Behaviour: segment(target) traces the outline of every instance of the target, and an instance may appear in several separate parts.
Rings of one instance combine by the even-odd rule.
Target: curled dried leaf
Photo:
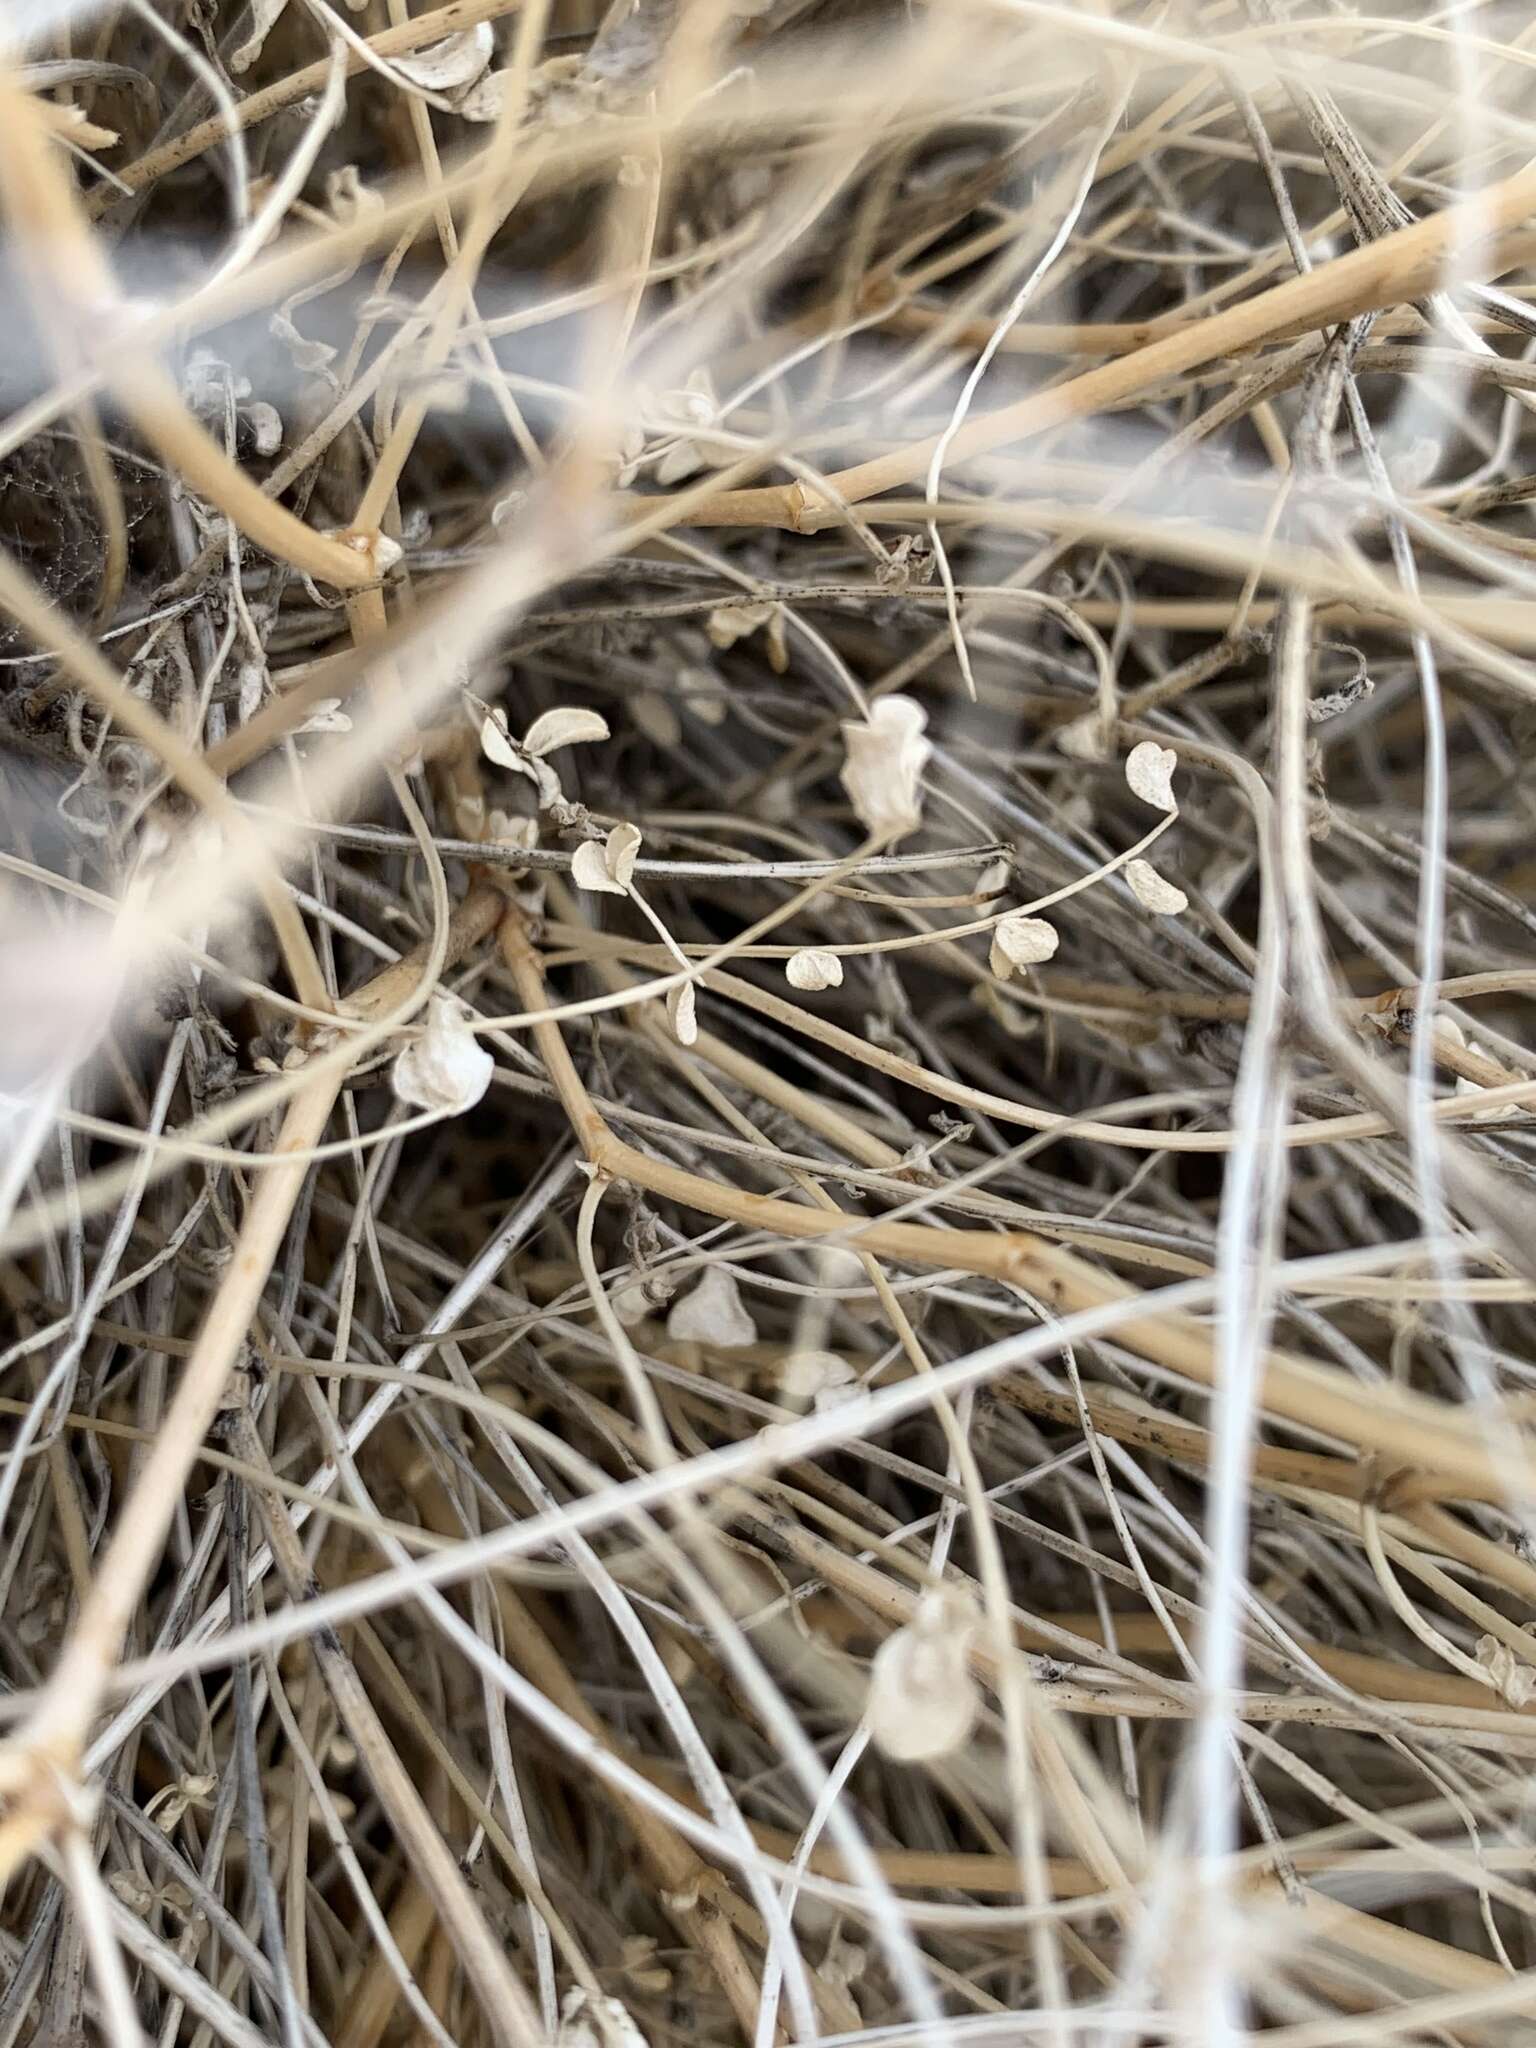
[[[610,874],[621,887],[626,888],[630,885],[643,835],[635,825],[625,820],[612,827],[605,844],[605,858]]]
[[[494,1059],[471,1028],[471,1012],[457,999],[438,989],[430,998],[425,1028],[405,1045],[394,1061],[391,1079],[396,1098],[405,1104],[447,1115],[459,1115],[478,1103],[487,1090],[494,1068]]]
[[[923,707],[912,699],[892,694],[877,701],[866,720],[843,722],[846,757],[840,779],[859,819],[871,834],[892,838],[915,828],[921,821],[921,779],[933,747],[923,736],[927,720]]]
[[[797,1407],[813,1406],[819,1411],[842,1404],[852,1397],[857,1384],[857,1373],[849,1361],[837,1354],[825,1350],[807,1349],[789,1354],[783,1361],[779,1376],[779,1392],[786,1401]]]
[[[315,701],[307,717],[296,729],[297,734],[328,733],[344,733],[352,730],[352,719],[340,709],[341,698],[323,698]]]
[[[924,1596],[909,1623],[884,1640],[873,1661],[865,1716],[875,1745],[893,1761],[923,1761],[954,1754],[968,1738],[979,1710],[980,1694],[970,1670],[968,1652],[977,1627],[975,1612],[967,1598],[947,1588]]]
[[[844,976],[841,959],[834,953],[819,949],[804,949],[791,955],[785,964],[786,977],[792,987],[803,992],[816,992],[842,985]]]
[[[457,101],[454,111],[459,117],[477,123],[493,123],[500,118],[509,74],[507,70],[486,71]]]
[[[666,1008],[669,1025],[680,1043],[685,1046],[692,1046],[697,1040],[696,999],[694,986],[690,981],[673,990],[667,997]]]
[[[1490,1634],[1483,1634],[1476,1643],[1476,1662],[1487,1673],[1492,1685],[1511,1708],[1524,1709],[1536,1696],[1536,1670],[1529,1661],[1520,1658],[1508,1643]]]
[[[1126,882],[1142,906],[1155,915],[1171,915],[1181,913],[1188,907],[1188,898],[1182,890],[1162,877],[1146,859],[1137,858],[1128,862],[1123,870]]]
[[[418,51],[393,59],[394,69],[409,82],[429,91],[448,94],[467,89],[486,71],[494,52],[494,36],[489,23],[480,23],[473,28],[447,37]]]
[[[1132,792],[1145,803],[1166,813],[1177,813],[1178,804],[1172,788],[1172,776],[1178,765],[1178,756],[1175,750],[1148,739],[1136,745],[1128,755],[1125,766],[1126,781]]]
[[[1007,980],[1015,969],[1039,964],[1052,958],[1059,946],[1059,933],[1048,921],[1016,912],[1003,917],[993,929],[990,954],[990,970],[1001,979]]]
[[[775,606],[771,599],[722,606],[709,614],[706,624],[707,637],[715,647],[724,650],[768,623],[774,614]]]
[[[744,1305],[735,1279],[723,1266],[709,1265],[695,1286],[672,1305],[667,1318],[667,1332],[670,1339],[710,1344],[718,1348],[741,1348],[756,1342],[756,1326]]]
[[[562,2001],[560,2022],[554,2038],[554,2048],[649,2048],[646,2038],[626,2006],[617,1997],[602,1995],[592,1998],[581,1986],[573,1986]]]
[[[260,55],[267,36],[286,10],[289,0],[251,0],[247,39],[235,49],[229,60],[230,70],[236,74],[246,72]]]
[[[241,407],[241,416],[250,430],[256,454],[263,458],[269,458],[277,454],[282,445],[284,429],[282,419],[276,408],[266,401],[254,400]]]
[[[1082,715],[1058,728],[1054,736],[1054,743],[1059,751],[1072,759],[1088,762],[1102,760],[1110,750],[1102,715],[1096,710]]]
[[[522,741],[524,752],[539,758],[563,746],[609,739],[610,730],[605,719],[594,710],[560,705],[542,714],[529,727]]]
[[[642,838],[639,829],[629,822],[621,822],[612,829],[604,842],[585,841],[576,849],[572,863],[572,878],[579,887],[604,893],[625,894],[629,887]]]
[[[580,888],[593,891],[623,895],[626,890],[609,874],[603,843],[587,840],[577,847],[573,856],[571,872],[573,881]]]
[[[633,699],[630,707],[635,723],[652,742],[665,750],[680,744],[682,729],[676,710],[666,697],[657,692],[643,691]]]
[[[634,1326],[655,1314],[670,1300],[673,1289],[673,1282],[660,1270],[652,1269],[643,1275],[638,1274],[621,1284],[611,1296],[611,1304],[620,1323],[626,1328]]]
[[[520,749],[510,735],[505,715],[499,708],[493,708],[484,715],[480,729],[480,745],[485,758],[494,764],[520,772],[527,772],[526,762]]]

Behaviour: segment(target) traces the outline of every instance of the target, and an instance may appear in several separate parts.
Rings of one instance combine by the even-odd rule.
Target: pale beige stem
[[[45,327],[53,319],[63,319],[81,334],[100,338],[93,356],[107,385],[172,471],[229,517],[243,535],[302,572],[343,589],[357,589],[377,579],[383,567],[375,534],[324,535],[310,528],[247,477],[191,415],[173,382],[138,350],[113,345],[112,324],[128,325],[128,311],[73,189],[66,163],[36,102],[7,69],[0,66],[0,199]]]
[[[533,1024],[532,1033],[565,1112],[588,1157],[600,1170],[697,1211],[790,1239],[842,1242],[859,1251],[928,1267],[957,1269],[1022,1287],[1059,1316],[1123,1306],[1127,1317],[1116,1325],[1117,1343],[1201,1386],[1214,1386],[1218,1369],[1210,1329],[1195,1316],[1152,1305],[1136,1314],[1139,1290],[1031,1234],[953,1230],[915,1223],[835,1216],[778,1197],[748,1193],[648,1156],[614,1136],[591,1102],[556,1023]],[[1502,1441],[1495,1459],[1482,1422],[1466,1411],[1398,1387],[1359,1388],[1337,1371],[1293,1354],[1268,1349],[1262,1358],[1261,1404],[1269,1414],[1382,1456],[1391,1465],[1440,1475],[1463,1498],[1536,1501],[1536,1449],[1522,1442]],[[549,1007],[542,973],[520,915],[513,910],[501,924],[501,949],[527,1010],[537,1013]]]
[[[1481,274],[1496,274],[1503,264],[1504,236],[1536,207],[1536,168],[1529,168],[1467,201],[1357,249],[1068,380],[973,420],[954,437],[948,451],[951,464],[1125,403],[1157,382],[1281,337],[1322,328],[1359,313],[1416,300],[1433,289],[1453,259],[1465,276],[1469,250],[1482,250]],[[842,515],[800,482],[717,493],[685,506],[679,521],[696,525],[781,527],[808,533],[837,522]],[[853,504],[923,477],[938,443],[933,437],[835,473],[828,480],[840,498]],[[631,502],[647,510],[667,501],[642,498]]]

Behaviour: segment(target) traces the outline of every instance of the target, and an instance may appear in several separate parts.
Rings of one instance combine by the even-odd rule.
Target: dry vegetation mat
[[[180,0],[3,0],[0,66],[0,2048],[779,2048],[1529,2042],[1536,2019],[1536,665],[1536,29],[1503,0]]]

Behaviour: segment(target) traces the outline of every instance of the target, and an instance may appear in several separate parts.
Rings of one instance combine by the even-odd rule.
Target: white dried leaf
[[[324,698],[318,700],[312,705],[308,716],[296,729],[299,734],[322,733],[344,733],[352,730],[352,720],[339,709],[342,700],[338,698]]]
[[[785,965],[786,978],[792,987],[803,992],[817,992],[842,985],[844,977],[841,959],[834,952],[818,949],[802,949],[789,957]]]
[[[927,713],[914,699],[890,694],[873,705],[867,721],[843,722],[846,757],[840,779],[858,817],[872,835],[898,836],[921,823],[921,778],[933,748],[923,736]]]
[[[676,711],[667,698],[657,692],[645,691],[635,697],[630,707],[634,722],[653,743],[665,750],[679,745],[681,738],[681,725]]]
[[[331,345],[312,340],[303,335],[286,312],[280,308],[269,316],[269,330],[287,349],[297,367],[308,372],[318,372],[324,370],[336,356],[337,350]]]
[[[482,752],[493,764],[524,773],[528,772],[526,760],[510,735],[504,713],[497,709],[492,709],[484,716],[480,730],[480,743]]]
[[[681,708],[712,728],[723,723],[728,713],[722,677],[710,666],[694,664],[681,668],[676,675],[681,698]]]
[[[781,1365],[778,1384],[781,1396],[789,1403],[802,1407],[813,1404],[818,1410],[837,1405],[850,1398],[858,1376],[850,1362],[837,1354],[825,1350],[807,1349],[788,1354]]]
[[[255,400],[241,407],[241,415],[249,427],[257,456],[269,458],[277,454],[282,445],[284,429],[282,419],[276,408],[266,401]]]
[[[1072,759],[1088,762],[1102,760],[1109,750],[1102,715],[1096,710],[1081,716],[1058,728],[1054,736],[1054,743],[1058,750]]]
[[[977,881],[976,894],[983,898],[996,896],[1008,887],[1011,876],[1011,867],[1006,859],[999,858],[983,870]]]
[[[251,0],[250,35],[230,56],[230,70],[237,74],[244,73],[259,56],[267,36],[286,9],[289,0]]]
[[[404,550],[400,543],[390,536],[381,532],[374,535],[368,545],[376,575],[385,577],[400,564],[404,557]]]
[[[459,1115],[479,1102],[489,1085],[494,1068],[493,1056],[480,1042],[471,1027],[471,1011],[455,998],[438,989],[429,1000],[426,1027],[400,1051],[391,1070],[395,1097],[405,1104],[447,1115]]]
[[[1511,1708],[1521,1709],[1528,1705],[1536,1695],[1536,1668],[1517,1656],[1509,1644],[1490,1634],[1485,1634],[1478,1639],[1476,1646],[1476,1661],[1488,1674],[1493,1686]]]
[[[696,999],[694,983],[688,982],[671,991],[666,1000],[666,1010],[669,1024],[678,1041],[685,1046],[692,1046],[697,1040]]]
[[[608,871],[621,888],[627,888],[631,882],[643,835],[634,824],[622,821],[612,828],[605,843],[604,856]]]
[[[670,444],[656,461],[653,472],[656,483],[663,487],[682,482],[696,475],[707,466],[705,456],[696,440],[681,438]]]
[[[573,882],[583,889],[619,895],[626,894],[624,887],[616,881],[609,872],[603,843],[587,840],[577,847],[573,857],[571,871]]]
[[[976,1629],[976,1613],[967,1599],[948,1588],[923,1596],[910,1622],[884,1640],[873,1661],[865,1716],[875,1745],[892,1761],[925,1761],[955,1753],[969,1736],[979,1709],[981,1695],[969,1668],[968,1651]]]
[[[486,71],[494,51],[494,37],[489,23],[482,23],[471,29],[452,35],[413,53],[393,59],[394,69],[409,82],[429,91],[452,93],[469,87]]]
[[[1499,1121],[1523,1121],[1526,1113],[1516,1105],[1495,1105],[1474,1111],[1471,1120],[1477,1124]],[[1440,1028],[1468,1051],[1483,1058],[1489,1057],[1484,1047],[1476,1040],[1467,1037],[1453,1019],[1447,1019]],[[1483,1092],[1483,1084],[1462,1075],[1454,1077],[1453,1091],[1457,1096],[1478,1095]]]
[[[1003,917],[993,929],[990,953],[990,971],[1005,981],[1016,968],[1037,965],[1053,957],[1059,945],[1059,933],[1048,921],[1016,912]]]
[[[637,1275],[619,1286],[611,1296],[611,1304],[618,1320],[626,1328],[634,1326],[657,1313],[671,1297],[674,1284],[660,1272],[654,1270],[646,1276]]]
[[[108,1888],[121,1903],[138,1916],[147,1917],[155,1903],[156,1893],[147,1880],[132,1871],[120,1870],[110,1874],[106,1880]]]
[[[1126,882],[1145,910],[1158,915],[1171,915],[1183,912],[1188,906],[1187,894],[1163,877],[1144,859],[1138,858],[1128,862],[1123,871]]]
[[[863,1259],[845,1246],[824,1245],[816,1247],[814,1259],[818,1282],[822,1286],[842,1293],[868,1285],[868,1275]]]
[[[1178,756],[1175,750],[1148,739],[1134,746],[1125,763],[1126,781],[1132,792],[1145,803],[1166,813],[1177,813],[1178,804],[1172,788],[1172,776],[1178,765]]]
[[[701,366],[691,371],[683,387],[664,392],[648,402],[647,410],[659,421],[668,425],[696,426],[710,424],[715,416],[717,403],[712,379],[707,368]]]
[[[708,638],[715,647],[724,650],[768,623],[776,608],[772,599],[745,603],[722,605],[710,614],[706,623]]]
[[[508,74],[506,69],[486,72],[456,101],[455,112],[458,116],[472,122],[485,124],[494,123],[500,118]]]
[[[693,1289],[673,1304],[667,1318],[667,1335],[673,1340],[699,1342],[726,1349],[742,1348],[756,1341],[756,1326],[743,1304],[735,1278],[722,1266],[709,1265]]]
[[[531,817],[512,815],[498,809],[491,809],[487,823],[487,835],[496,844],[512,846],[523,851],[532,851],[539,844],[539,828],[537,820]]]
[[[554,2038],[554,2048],[649,2048],[646,2038],[623,2003],[617,1997],[601,1995],[592,2000],[581,1986],[572,1986],[562,2001],[560,2022]]]
[[[347,162],[327,173],[325,184],[327,206],[334,217],[343,222],[354,222],[366,213],[376,213],[385,206],[384,195],[364,183],[358,165]]]
[[[542,714],[529,726],[522,743],[525,753],[539,758],[563,746],[609,739],[610,730],[605,719],[597,711],[560,705]]]

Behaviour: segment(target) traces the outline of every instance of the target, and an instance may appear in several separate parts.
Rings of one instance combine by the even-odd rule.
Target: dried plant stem
[[[46,1688],[23,1728],[0,1748],[0,1793],[15,1803],[6,1821],[4,1876],[58,1824],[58,1785],[71,1783],[145,1583],[158,1559],[184,1480],[220,1404],[308,1168],[306,1159],[293,1166],[278,1165],[260,1177],[230,1266],[168,1411]],[[273,1153],[307,1152],[325,1128],[341,1079],[327,1076],[296,1091]]]
[[[273,1165],[259,1175],[228,1267],[164,1418],[47,1685],[21,1728],[0,1747],[0,1794],[11,1806],[0,1826],[0,1878],[9,1874],[59,1824],[61,1789],[71,1785],[145,1583],[155,1566],[188,1473],[219,1406],[277,1256],[295,1202],[311,1170],[310,1153],[324,1130],[346,1075],[346,1065],[333,1057],[296,1086],[272,1149]],[[391,1016],[418,991],[423,963],[409,956],[385,969],[346,1005],[349,1015],[372,1022]],[[496,890],[483,889],[465,903],[437,946],[454,958],[490,929],[502,902]]]
[[[523,0],[448,0],[445,4],[371,34],[366,39],[374,55],[387,59],[408,54],[427,45],[517,10]],[[229,120],[221,113],[201,122],[124,167],[115,175],[130,193],[139,192],[230,138]],[[329,67],[325,59],[290,73],[235,103],[240,130],[248,129],[323,88]],[[349,44],[344,52],[349,76],[366,69],[366,59]],[[108,211],[114,198],[105,190],[89,209],[93,214]]]
[[[1481,251],[1482,266],[1492,275],[1503,267],[1500,241],[1536,208],[1536,171],[1525,170],[1470,200],[1334,259],[1063,383],[970,421],[954,435],[947,452],[953,464],[1126,402],[1161,380],[1295,332],[1308,332],[1365,311],[1414,300],[1430,289],[1453,257],[1464,269],[1469,248]],[[837,522],[843,516],[798,482],[715,494],[690,494],[678,500],[679,519],[699,526],[763,525],[809,534]],[[940,442],[934,437],[831,475],[828,482],[842,500],[852,505],[923,476]],[[636,509],[652,510],[659,501],[639,500]]]
[[[449,1935],[496,2039],[510,2048],[532,2048],[543,2039],[539,2019],[519,1979],[474,1902],[458,1862],[432,1818],[429,1809],[397,1753],[337,1633],[322,1626],[311,1640],[312,1650],[343,1726],[356,1745],[383,1807],[411,1857],[415,1872]],[[291,1601],[302,1601],[318,1590],[281,1495],[264,1488],[260,1493],[269,1543]],[[249,1463],[266,1469],[266,1452],[247,1416],[237,1438]]]
[[[347,591],[374,582],[381,572],[376,535],[360,533],[334,538],[315,532],[259,488],[227,455],[193,417],[168,377],[134,351],[119,349],[108,337],[95,355],[105,381],[170,468],[225,513],[242,534],[294,567]],[[33,96],[0,66],[0,199],[26,268],[36,280],[37,304],[85,334],[127,317],[110,270],[102,258]]]
[[[534,1024],[534,1039],[586,1157],[601,1171],[705,1213],[784,1237],[844,1243],[877,1256],[1004,1280],[1040,1299],[1061,1315],[1135,1301],[1138,1291],[1097,1272],[1084,1262],[1030,1235],[939,1230],[926,1225],[837,1217],[775,1197],[749,1194],[647,1156],[612,1134],[582,1084],[557,1023]],[[1264,1356],[1260,1401],[1269,1413],[1337,1437],[1399,1465],[1440,1475],[1468,1498],[1499,1498],[1512,1485],[1536,1500],[1536,1451],[1519,1445],[1496,1456],[1479,1425],[1442,1404],[1392,1388],[1364,1394],[1327,1367],[1270,1350]],[[1215,1355],[1209,1331],[1192,1317],[1154,1309],[1121,1325],[1117,1337],[1127,1348],[1204,1386],[1215,1384]],[[535,1014],[548,1007],[542,975],[520,914],[513,911],[501,924],[500,947],[524,1003]]]

